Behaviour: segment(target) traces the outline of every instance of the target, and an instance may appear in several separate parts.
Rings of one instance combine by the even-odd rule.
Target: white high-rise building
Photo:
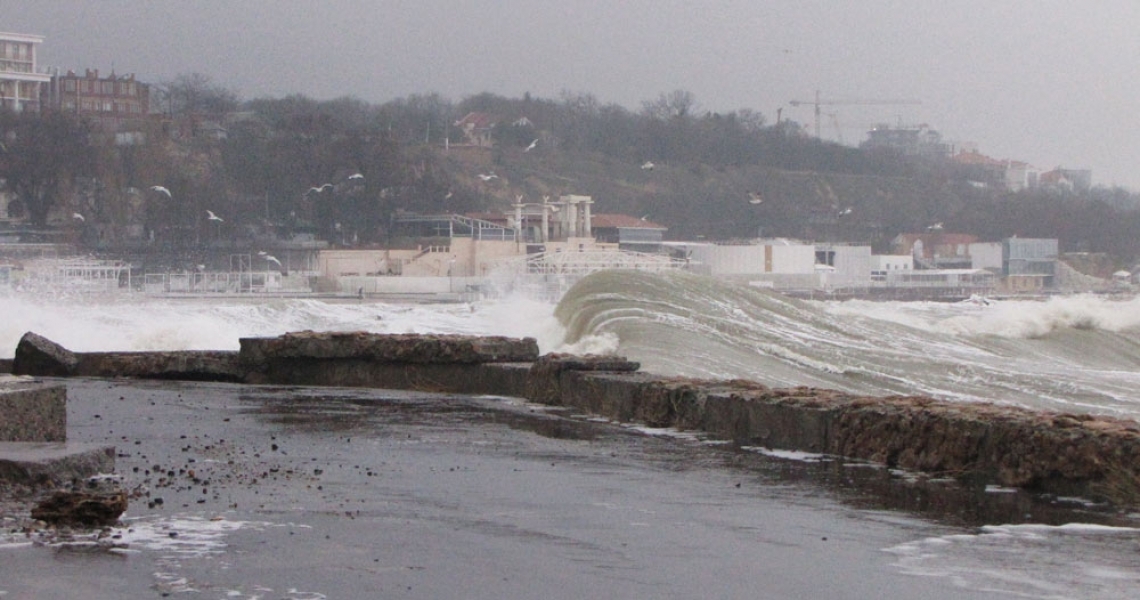
[[[13,33],[0,33],[0,106],[18,112],[26,110],[35,111],[40,110],[41,94],[41,87],[50,81],[50,75],[38,72],[36,60],[36,46],[43,42],[43,36]]]

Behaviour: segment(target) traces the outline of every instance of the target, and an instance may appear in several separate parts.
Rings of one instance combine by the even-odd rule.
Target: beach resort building
[[[36,56],[37,46],[45,40],[42,36],[16,33],[0,33],[0,107],[19,112],[40,110],[42,90],[51,79],[48,74],[39,72]]]

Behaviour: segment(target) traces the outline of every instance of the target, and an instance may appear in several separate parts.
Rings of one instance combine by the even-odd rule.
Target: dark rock
[[[26,332],[18,343],[12,365],[12,373],[18,375],[49,376],[72,376],[79,362],[77,355],[54,342],[32,332]]]
[[[101,493],[85,491],[57,491],[31,510],[31,517],[51,524],[72,525],[91,527],[113,525],[128,507],[127,493],[120,490],[112,493]]]

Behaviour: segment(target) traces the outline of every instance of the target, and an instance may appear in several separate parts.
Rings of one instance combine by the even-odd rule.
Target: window
[[[91,91],[90,82],[86,80],[82,80],[84,81],[80,81],[80,92],[84,93],[88,93]]]
[[[65,91],[70,92],[76,92],[76,81],[72,79],[69,79],[64,81],[64,87]]]
[[[112,112],[113,108],[113,107],[112,103],[108,101],[109,102],[104,102],[102,105],[102,110],[105,112]]]
[[[102,94],[107,95],[114,95],[114,82],[102,82],[101,89],[102,87]]]

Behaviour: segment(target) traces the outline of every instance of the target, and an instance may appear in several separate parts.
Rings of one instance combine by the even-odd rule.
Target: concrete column
[[[586,200],[584,209],[584,231],[582,235],[585,237],[592,237],[591,212],[591,206],[593,202],[592,200]]]
[[[549,212],[551,207],[544,197],[542,205],[541,230],[539,238],[542,243],[546,242],[548,238],[549,218]]]

